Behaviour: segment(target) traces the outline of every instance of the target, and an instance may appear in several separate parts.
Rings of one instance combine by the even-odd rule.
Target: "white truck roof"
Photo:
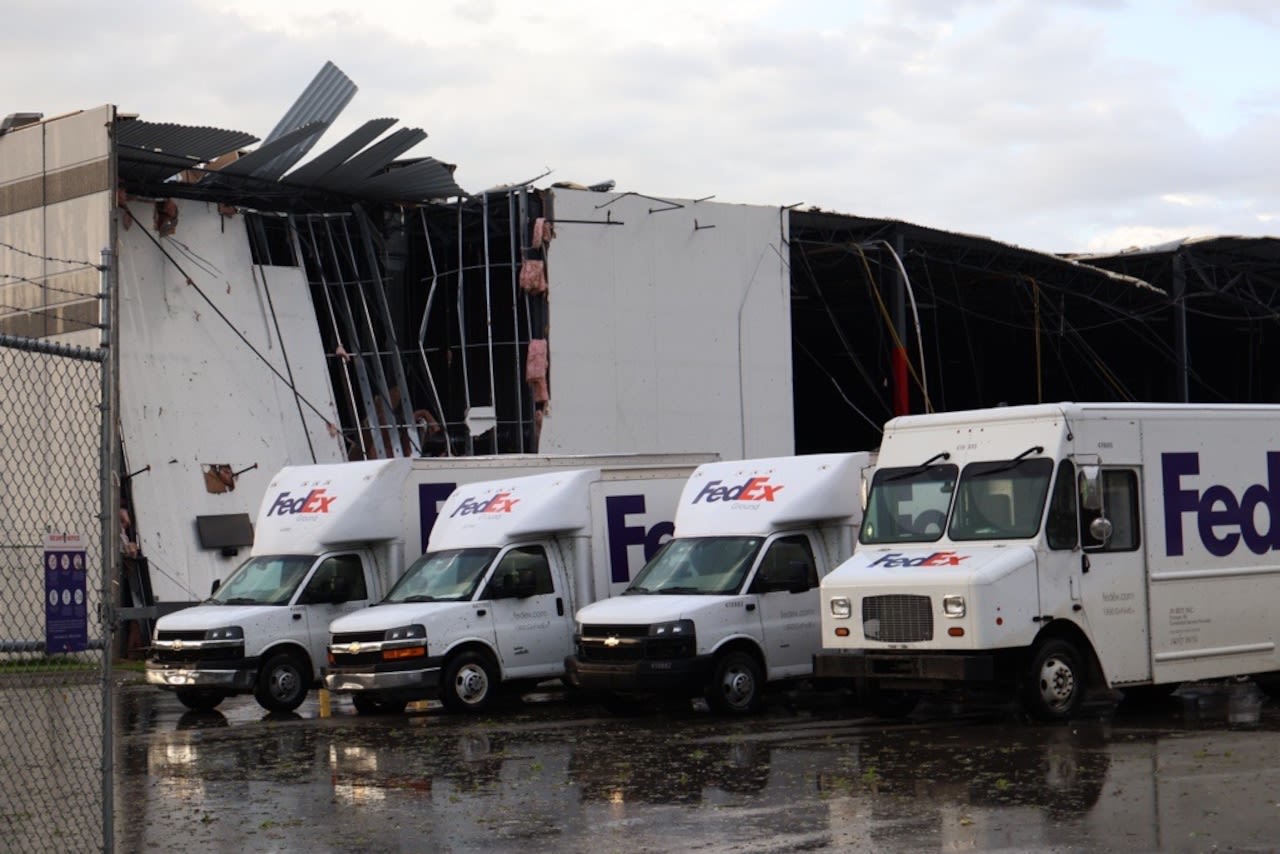
[[[869,452],[852,452],[707,463],[698,467],[686,483],[676,512],[675,535],[679,537],[736,535],[766,535],[776,530],[814,521],[861,516],[861,471],[874,462]]]
[[[267,487],[257,518],[252,554],[316,554],[337,543],[397,538],[402,536],[404,484],[412,461],[406,458],[286,467],[280,470]]]
[[[496,546],[535,534],[589,529],[591,524],[590,485],[602,478],[600,469],[579,469],[477,482],[458,487],[445,502],[430,535],[427,551],[484,546]]]

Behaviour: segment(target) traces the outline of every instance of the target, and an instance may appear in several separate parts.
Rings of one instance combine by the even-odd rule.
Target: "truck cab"
[[[482,482],[461,487],[445,502],[424,555],[413,563],[381,603],[333,621],[324,684],[332,692],[349,695],[360,713],[399,712],[411,701],[438,699],[452,712],[476,712],[490,707],[501,691],[564,676],[564,661],[572,647],[573,613],[577,607],[620,591],[632,577],[626,542],[651,544],[648,555],[659,549],[661,536],[670,530],[677,496],[691,468],[576,470]]]
[[[675,534],[620,596],[578,610],[574,654],[565,662],[572,682],[602,696],[608,707],[619,709],[657,697],[704,696],[715,712],[743,715],[759,708],[766,685],[810,676],[819,638],[818,581],[852,551],[860,516],[859,495],[862,472],[871,465],[870,454],[857,453],[711,463],[699,467],[686,484],[676,516]]]
[[[284,468],[273,481],[262,499],[251,553],[203,603],[162,616],[157,622],[146,666],[146,682],[173,692],[184,705],[194,710],[211,710],[231,695],[252,694],[268,712],[290,712],[297,708],[320,678],[331,621],[379,600],[404,567],[406,547],[401,526],[403,481],[408,461],[392,460]]]

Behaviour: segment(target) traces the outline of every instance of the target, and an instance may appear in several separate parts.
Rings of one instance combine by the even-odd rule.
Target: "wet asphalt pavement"
[[[1280,849],[1280,707],[1247,684],[1195,686],[1145,709],[1101,704],[1094,714],[1067,725],[1029,724],[1010,709],[978,711],[926,706],[905,722],[868,719],[844,695],[797,692],[774,699],[760,716],[729,721],[687,704],[620,718],[558,693],[535,695],[478,718],[449,715],[434,705],[391,717],[358,717],[345,698],[311,696],[295,715],[267,715],[249,698],[233,698],[212,713],[187,713],[172,695],[143,684],[121,686],[116,713],[116,850],[124,852],[518,852],[1055,851],[1272,851]]]

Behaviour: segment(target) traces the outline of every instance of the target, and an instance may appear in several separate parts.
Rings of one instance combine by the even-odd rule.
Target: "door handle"
[[[749,603],[745,605],[745,610],[748,612],[752,612],[757,609],[755,603]]]
[[[564,612],[565,614],[563,599],[557,596],[556,603],[557,616],[564,616]]]
[[[1090,563],[1088,555],[1084,554],[1081,561],[1081,570],[1082,574],[1087,574],[1090,569]]]

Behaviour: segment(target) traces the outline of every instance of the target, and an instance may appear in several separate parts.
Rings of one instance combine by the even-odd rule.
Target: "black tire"
[[[1032,717],[1045,721],[1064,721],[1070,719],[1079,710],[1087,691],[1087,674],[1084,668],[1084,658],[1073,644],[1065,640],[1051,639],[1038,646],[1033,655],[1023,683],[1022,700],[1026,710]]]
[[[178,700],[187,708],[193,711],[210,711],[216,708],[226,696],[222,693],[201,689],[180,689],[175,691]]]
[[[1269,673],[1254,675],[1252,678],[1257,687],[1269,698],[1273,700],[1280,700],[1280,672],[1273,672]]]
[[[752,655],[741,651],[731,651],[718,657],[713,668],[711,678],[706,690],[706,699],[712,710],[723,715],[745,715],[755,712],[760,706],[764,680],[760,665]]]
[[[408,704],[408,700],[396,700],[383,698],[361,691],[352,694],[352,703],[357,712],[362,715],[392,715],[402,713]]]
[[[489,657],[474,651],[464,651],[452,657],[445,665],[440,688],[442,702],[447,709],[454,712],[480,712],[490,707],[498,693],[499,681],[498,669]]]
[[[889,719],[901,719],[909,716],[919,704],[919,695],[910,692],[886,689],[878,682],[863,680],[859,680],[856,686],[856,695],[859,703],[874,716]]]
[[[310,688],[311,674],[309,667],[298,653],[285,651],[271,655],[260,668],[254,697],[262,707],[272,712],[292,712],[301,705]]]

